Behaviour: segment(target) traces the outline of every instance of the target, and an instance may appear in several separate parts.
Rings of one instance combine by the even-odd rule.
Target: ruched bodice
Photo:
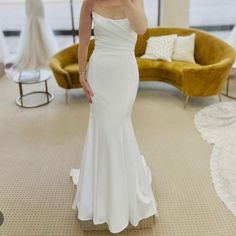
[[[93,19],[93,26],[95,38],[95,50],[99,50],[99,52],[102,52],[112,54],[134,53],[134,50],[137,38],[137,34],[130,26],[128,18],[118,19],[111,19],[103,16],[93,11],[92,13]]]

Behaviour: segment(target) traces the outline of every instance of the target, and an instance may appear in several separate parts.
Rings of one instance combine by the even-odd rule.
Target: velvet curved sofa
[[[138,35],[137,42],[135,48],[135,54],[139,70],[140,81],[161,81],[172,85],[179,89],[186,97],[185,106],[190,96],[207,96],[220,95],[221,92],[230,73],[233,64],[236,58],[236,53],[234,49],[222,40],[204,31],[191,28],[180,28],[161,27],[157,28],[148,28],[144,35]],[[147,39],[151,36],[159,36],[163,35],[176,34],[180,36],[190,35],[192,33],[196,33],[195,44],[195,50],[194,55],[196,63],[191,63],[180,61],[175,61],[169,62],[158,60],[143,59],[139,57],[145,53]],[[49,60],[49,65],[51,68],[59,86],[66,89],[66,103],[68,98],[67,90],[75,88],[82,88],[79,81],[78,50],[79,44],[74,44],[53,55]],[[95,41],[91,38],[88,52],[88,56],[87,60],[89,60],[95,46]]]

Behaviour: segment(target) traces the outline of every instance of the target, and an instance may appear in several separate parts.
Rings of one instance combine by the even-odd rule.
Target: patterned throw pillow
[[[170,34],[172,35],[158,36],[153,36],[148,39],[145,54],[141,56],[141,58],[152,59],[158,59],[170,62],[172,61],[172,57],[173,51],[175,45],[175,41],[177,37],[177,34]]]
[[[184,36],[179,36],[177,37],[174,49],[172,58],[173,60],[182,61],[193,63],[196,63],[194,57],[195,39],[195,33],[190,34],[192,35]]]

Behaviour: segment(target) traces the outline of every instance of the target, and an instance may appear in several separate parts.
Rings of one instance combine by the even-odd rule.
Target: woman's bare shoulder
[[[86,10],[91,11],[92,11],[95,4],[96,0],[83,0],[83,3],[82,4],[85,9],[86,7]]]

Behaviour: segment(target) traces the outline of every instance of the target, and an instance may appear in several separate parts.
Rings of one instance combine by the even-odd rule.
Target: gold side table
[[[24,82],[20,81],[19,82],[19,78],[20,72],[16,74],[13,78],[13,81],[17,83],[18,83],[20,96],[17,97],[15,101],[18,106],[26,108],[33,108],[45,105],[49,103],[53,100],[53,94],[48,91],[48,87],[47,82],[51,77],[51,73],[49,70],[41,69],[40,70],[40,78],[29,82],[25,81]],[[23,104],[23,97],[29,96],[32,94],[39,94],[37,93],[45,94],[47,98],[47,101],[36,104]],[[45,84],[45,91],[35,91],[23,94],[23,85],[27,85],[40,83],[44,82]]]
[[[227,97],[232,99],[236,99],[236,97],[229,94],[230,86],[230,80],[232,79],[236,79],[236,67],[232,67],[231,72],[227,80],[226,87],[226,92],[221,94]]]

